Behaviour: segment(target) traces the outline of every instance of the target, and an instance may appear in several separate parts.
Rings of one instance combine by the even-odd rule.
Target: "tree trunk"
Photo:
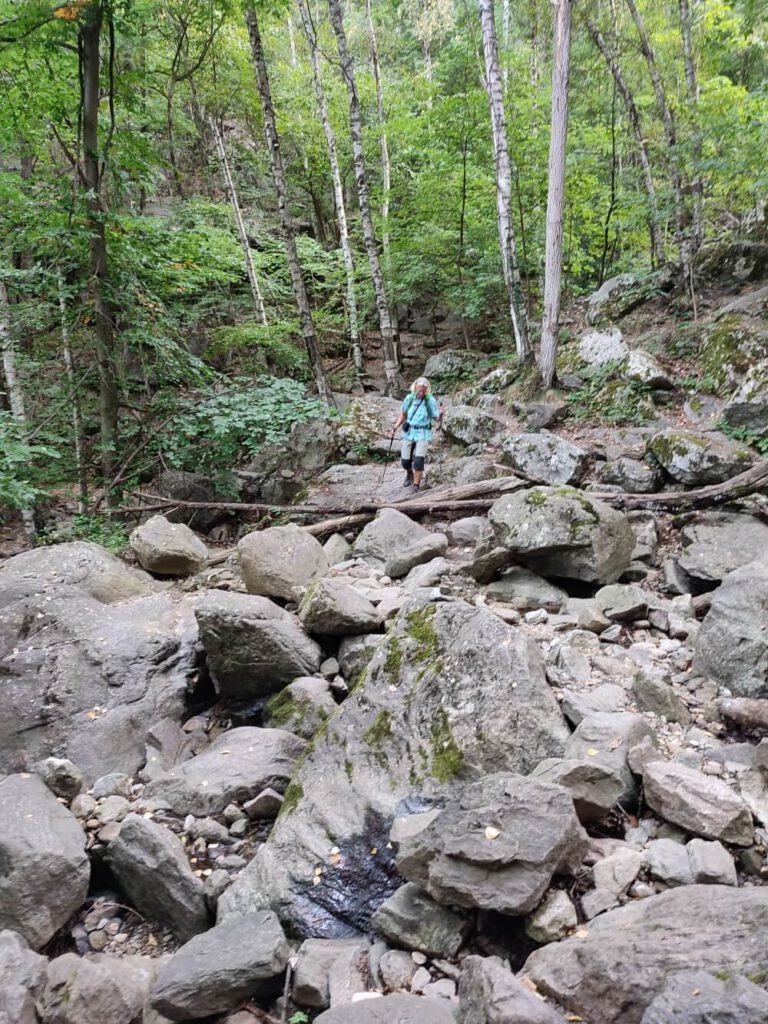
[[[701,159],[702,139],[698,124],[698,106],[699,92],[697,80],[692,31],[692,14],[690,0],[679,0],[680,17],[683,45],[683,52],[688,101],[693,131],[693,149],[694,179],[692,188],[693,204],[693,232],[692,247],[695,254],[703,243],[704,232],[703,213],[703,184],[698,166]]]
[[[16,374],[15,359],[15,350],[11,327],[8,295],[4,281],[0,280],[0,345],[3,367],[11,413],[18,426],[22,440],[27,436],[27,422],[23,392]],[[32,509],[20,509],[25,530],[30,539],[34,539],[36,531]]]
[[[348,49],[344,27],[341,0],[328,0],[330,18],[336,36],[341,68],[348,92],[350,131],[358,196],[363,233],[375,297],[383,348],[384,366],[387,393],[391,395],[401,392],[403,386],[400,374],[399,339],[396,320],[392,317],[385,290],[371,212],[362,133],[362,121],[353,64]]]
[[[311,312],[303,274],[296,247],[293,223],[288,205],[287,188],[278,137],[265,58],[255,8],[251,5],[245,10],[264,121],[264,126],[287,257],[303,335],[319,396],[328,404],[333,404],[332,396],[328,387]]]
[[[118,459],[118,435],[119,391],[115,358],[114,322],[106,293],[108,281],[107,249],[99,156],[99,112],[100,42],[103,14],[102,4],[96,3],[86,7],[85,18],[80,30],[80,46],[82,65],[82,85],[84,172],[86,188],[87,227],[90,237],[90,278],[89,287],[93,304],[94,329],[100,381],[100,434],[102,471],[105,483],[114,477]],[[117,495],[108,495],[110,505],[117,499]]]
[[[225,150],[224,141],[215,119],[211,117],[209,122],[226,186],[230,198],[237,230],[244,256],[254,304],[257,310],[262,323],[265,327],[268,322],[247,233]]]
[[[381,207],[382,229],[382,246],[386,268],[388,273],[390,265],[388,224],[391,177],[382,82],[378,48],[372,13],[371,0],[366,0],[366,9],[371,48],[372,62],[377,102],[377,109],[380,131],[380,146],[382,165],[382,202]]]
[[[568,115],[568,93],[571,11],[573,0],[553,0],[555,12],[551,126],[547,212],[544,298],[540,358],[540,371],[545,387],[552,386],[555,373],[561,293],[561,286],[566,147]]]
[[[69,329],[64,291],[64,281],[61,271],[58,271],[58,295],[64,366],[72,396],[72,417],[76,472],[79,493],[78,510],[80,514],[86,514],[88,505],[88,481],[84,455],[83,434],[80,401],[75,375],[74,362],[71,349]]]
[[[523,297],[519,270],[517,262],[516,245],[511,203],[512,185],[511,167],[507,139],[503,94],[499,65],[493,4],[493,0],[479,0],[481,15],[485,64],[485,83],[489,100],[493,138],[496,181],[497,218],[501,252],[503,274],[507,290],[510,314],[518,359],[523,363],[531,357],[527,313]]]
[[[586,17],[586,23],[592,39],[607,63],[625,105],[636,140],[639,158],[649,205],[649,225],[651,240],[652,254],[655,262],[663,265],[666,261],[666,257],[655,187],[645,137],[636,104],[622,73],[615,56],[609,48],[598,28],[590,18]]]
[[[510,0],[502,0],[502,30],[504,59],[502,72],[504,96],[506,97],[508,88],[509,70],[510,21],[511,23]]]
[[[308,43],[312,68],[314,88],[329,155],[332,177],[335,207],[346,280],[346,298],[350,337],[354,364],[358,375],[363,371],[363,356],[358,317],[353,256],[349,238],[345,204],[335,135],[330,120],[322,80],[321,68],[318,56],[316,32],[305,0],[297,0],[302,23]]]

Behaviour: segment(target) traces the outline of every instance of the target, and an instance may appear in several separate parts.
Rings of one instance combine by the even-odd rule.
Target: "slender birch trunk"
[[[15,358],[15,348],[10,319],[8,294],[4,281],[0,280],[0,348],[2,352],[2,362],[12,416],[18,426],[22,440],[27,437],[27,420],[23,392],[16,373]],[[20,511],[25,531],[30,539],[34,539],[36,532],[33,511],[23,507]]]
[[[232,207],[238,235],[243,252],[253,300],[263,326],[267,326],[268,322],[247,233],[238,198],[225,149],[224,140],[215,119],[211,116],[209,123],[217,153]]]
[[[302,24],[308,43],[316,98],[328,150],[332,177],[335,207],[346,280],[346,298],[350,337],[354,364],[358,375],[363,371],[363,356],[358,317],[353,255],[349,237],[345,203],[335,134],[330,121],[323,85],[321,67],[318,56],[316,31],[305,0],[297,0]]]
[[[286,179],[283,166],[265,57],[255,7],[248,6],[245,15],[250,38],[252,53],[263,114],[265,132],[289,268],[303,335],[319,396],[328,404],[334,404],[325,376],[324,368],[310,308],[305,282],[296,247],[293,223],[288,204]]]
[[[509,308],[518,359],[523,362],[531,358],[527,313],[523,297],[519,270],[517,262],[516,243],[512,213],[512,176],[506,129],[502,86],[499,65],[493,4],[493,0],[479,0],[482,28],[485,63],[485,83],[489,100],[493,140],[496,183],[497,217],[504,280],[507,288]]]
[[[511,15],[510,8],[510,0],[502,0],[502,27],[504,60],[504,64],[502,73],[504,94],[506,98],[508,88],[509,70],[509,52]]]
[[[80,514],[86,514],[88,507],[88,484],[83,445],[83,433],[79,394],[77,388],[73,356],[71,350],[69,326],[67,316],[66,301],[64,295],[64,283],[62,273],[58,271],[58,297],[64,366],[72,397],[72,417],[76,472],[79,493],[78,510]]]
[[[693,148],[694,178],[692,188],[693,210],[693,251],[697,253],[703,242],[704,233],[703,210],[703,184],[698,167],[701,159],[702,141],[698,121],[698,109],[699,92],[693,43],[691,3],[687,0],[679,0],[679,4],[687,95],[693,131]]]
[[[381,207],[382,229],[382,246],[385,263],[388,273],[390,264],[389,245],[389,230],[388,226],[390,191],[391,187],[391,175],[386,126],[386,117],[384,105],[382,80],[377,41],[372,13],[371,0],[366,0],[366,9],[377,103],[377,110],[380,129],[380,146],[382,165],[382,202]]]
[[[662,265],[667,262],[656,193],[647,146],[640,116],[633,97],[619,66],[615,56],[606,43],[601,33],[593,21],[587,16],[586,24],[592,39],[604,58],[611,72],[618,90],[624,102],[636,141],[638,154],[649,204],[649,225],[652,253],[655,262]]]
[[[571,11],[573,0],[552,0],[555,11],[551,125],[545,259],[544,300],[539,367],[545,387],[552,386],[555,375],[562,278],[563,214],[564,208],[566,147],[567,138]]]
[[[341,0],[328,0],[330,18],[336,37],[342,73],[348,91],[350,131],[357,188],[363,233],[375,297],[383,348],[386,389],[389,394],[395,394],[402,390],[402,382],[400,374],[399,341],[396,321],[392,316],[386,295],[372,219],[362,134],[362,121],[353,63],[348,48],[344,27]]]

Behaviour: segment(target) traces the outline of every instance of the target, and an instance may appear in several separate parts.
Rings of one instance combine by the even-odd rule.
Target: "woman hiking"
[[[412,385],[409,393],[403,401],[400,412],[394,426],[395,432],[402,424],[403,428],[401,454],[401,463],[406,472],[403,487],[411,487],[413,492],[418,492],[421,485],[428,446],[432,438],[432,425],[435,420],[439,426],[442,416],[442,409],[431,393],[429,380],[420,376]]]

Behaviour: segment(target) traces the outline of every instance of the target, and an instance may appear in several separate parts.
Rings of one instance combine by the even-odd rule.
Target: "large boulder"
[[[644,295],[639,278],[635,274],[625,273],[613,277],[607,280],[594,292],[588,298],[587,323],[592,324],[614,320],[629,312],[643,301]]]
[[[489,510],[489,518],[496,532],[497,541],[519,561],[540,574],[584,580],[588,582],[607,583],[615,581],[628,566],[636,541],[631,525],[624,514],[588,495],[566,487],[552,488],[537,487],[524,492],[502,495]]]
[[[522,612],[543,608],[550,612],[559,612],[568,599],[568,593],[530,570],[520,566],[514,566],[502,573],[499,578],[488,585],[485,592],[488,598],[508,604]]]
[[[13,596],[17,600],[59,587],[70,587],[102,604],[111,604],[150,594],[158,585],[143,571],[131,568],[94,542],[75,541],[32,549],[6,559],[0,567],[0,592]]]
[[[555,874],[572,874],[581,864],[589,841],[577,818],[570,793],[559,786],[511,774],[496,773],[467,786],[459,798],[449,803],[426,827],[405,837],[399,846],[396,861],[399,873],[421,886],[439,903],[496,911],[518,917],[536,908]]]
[[[303,740],[281,729],[263,729],[252,727],[239,727],[223,734],[205,751],[192,759],[158,776],[145,786],[144,797],[163,801],[178,815],[192,814],[200,817],[221,813],[228,804],[234,801],[242,803],[268,788],[283,792],[305,747]]]
[[[506,437],[502,444],[505,462],[514,469],[547,484],[574,484],[580,481],[587,467],[588,453],[583,449],[569,441],[554,434],[543,431],[539,433],[520,434]]]
[[[296,677],[310,675],[317,671],[322,659],[321,649],[303,630],[295,617],[267,598],[220,591],[209,591],[196,607],[196,615],[200,630],[200,638],[208,656],[208,664],[217,692],[226,697],[242,697],[274,693]]]
[[[630,351],[623,339],[622,333],[616,326],[600,330],[595,330],[584,333],[579,340],[578,353],[581,362],[592,368],[599,368],[612,364],[619,364],[625,362]]]
[[[3,869],[0,875],[0,929],[12,929],[20,933],[34,949],[42,947],[80,906],[86,896],[90,875],[90,865],[85,852],[85,834],[74,816],[60,803],[37,775],[10,775],[0,780],[0,863]]]
[[[380,998],[367,999],[329,1009],[315,1018],[315,1024],[456,1024],[453,1009],[449,1003],[445,1000],[401,993],[393,993]]]
[[[105,859],[134,907],[141,913],[169,927],[182,943],[210,926],[202,881],[193,874],[182,843],[174,833],[164,826],[136,814],[130,814],[121,822],[119,835],[108,845]]]
[[[528,959],[523,970],[543,992],[557,1000],[564,1008],[599,1024],[640,1024],[646,1009],[666,985],[668,979],[681,970],[700,969],[721,977],[737,974],[764,977],[768,967],[768,888],[735,889],[729,886],[690,885],[634,902],[595,918],[579,935],[538,949]],[[664,1018],[667,1024],[677,1018]]]
[[[621,803],[632,803],[637,793],[637,784],[629,764],[629,753],[633,747],[647,739],[654,741],[655,736],[649,723],[639,715],[627,712],[597,712],[584,717],[567,742],[565,755],[566,759],[582,761],[586,759],[606,767],[623,779],[624,789],[620,799]]]
[[[712,378],[719,388],[734,388],[739,385],[752,366],[765,359],[768,352],[768,325],[764,319],[735,312],[720,317],[704,327],[699,347],[698,364],[702,373]]]
[[[22,936],[14,930],[2,930],[0,934],[0,1020],[5,1024],[38,1024],[38,1018],[35,1011],[35,999],[44,980],[47,959],[31,950]]]
[[[721,582],[729,573],[753,560],[756,554],[768,550],[768,525],[750,515],[721,512],[700,513],[694,521],[685,525],[680,534],[683,550],[677,561],[679,566],[691,578],[707,586]]]
[[[674,385],[668,374],[663,370],[655,358],[646,351],[639,349],[630,351],[624,373],[627,378],[654,389],[672,389]]]
[[[265,708],[265,724],[273,728],[284,729],[309,740],[335,711],[337,706],[332,694],[329,682],[322,677],[299,677],[270,699]]]
[[[454,957],[458,952],[472,927],[471,917],[465,913],[436,903],[431,897],[415,884],[406,883],[378,908],[372,919],[373,928],[397,947],[421,951],[429,956]]]
[[[699,434],[668,428],[650,437],[647,446],[648,452],[673,479],[690,487],[695,487],[723,482],[748,469],[754,461],[754,454],[746,447],[721,436]]]
[[[238,556],[243,580],[250,594],[292,600],[296,587],[305,587],[329,571],[329,563],[323,547],[317,539],[298,526],[286,525],[249,533],[238,543]]]
[[[759,437],[768,437],[768,360],[762,360],[748,370],[738,389],[725,406],[723,412],[723,419],[730,427],[744,430],[750,434]]]
[[[452,379],[459,379],[467,374],[468,370],[473,370],[484,358],[482,353],[464,349],[444,349],[440,352],[428,358],[425,367],[425,374],[428,378],[446,381]]]
[[[646,462],[623,457],[603,463],[600,472],[600,480],[604,483],[618,486],[629,493],[646,493],[658,491],[661,478],[661,474],[655,465],[650,465]]]
[[[50,962],[47,968],[45,984],[37,1003],[41,1024],[106,1024],[110,1022],[140,1022],[161,1024],[146,1005],[150,988],[162,961],[140,956],[115,956],[103,955],[80,957],[73,953],[67,953]]]
[[[233,1009],[250,997],[264,991],[274,979],[283,974],[291,950],[276,916],[267,910],[252,914],[235,917],[192,939],[178,950],[159,972],[151,993],[151,1006],[172,1020],[184,1021],[206,1017]]]
[[[142,567],[147,571],[158,575],[179,576],[192,575],[202,570],[207,564],[208,552],[204,543],[186,525],[170,523],[163,515],[155,515],[135,529],[130,535],[130,544]]]
[[[448,438],[465,445],[484,443],[503,428],[503,423],[495,417],[483,411],[468,405],[457,405],[450,408],[445,412],[443,422],[443,431]]]
[[[338,433],[338,441],[343,449],[368,452],[380,455],[386,455],[390,449],[390,440],[393,434],[393,428],[401,407],[401,402],[397,399],[376,395],[365,394],[350,400],[344,411]]]
[[[538,993],[534,993],[496,958],[472,955],[462,961],[459,985],[459,1019],[462,1024],[564,1024],[564,1018],[543,1001]]]
[[[284,806],[269,839],[218,902],[220,916],[269,905],[298,934],[332,938],[369,929],[370,915],[400,884],[387,842],[393,818],[463,788],[469,781],[499,770],[527,773],[545,756],[561,756],[569,731],[549,688],[537,646],[519,630],[512,628],[487,609],[456,600],[430,605],[415,599],[407,604],[373,655],[362,681],[318,735],[286,792]]]
[[[398,510],[391,508],[385,508],[378,513],[373,521],[363,528],[353,545],[353,555],[382,568],[391,558],[403,556],[409,550],[430,541],[432,535],[426,529]]]
[[[728,574],[715,593],[709,610],[699,630],[694,653],[694,670],[700,674],[708,676],[730,689],[735,695],[747,697],[768,697],[768,619],[765,612],[768,607],[768,559],[761,557]]]
[[[669,976],[663,989],[648,1008],[642,1018],[641,1024],[744,1024],[764,1024],[768,1019],[768,993],[742,976],[719,977],[705,971],[693,970],[685,971]]]
[[[695,835],[745,846],[752,844],[753,834],[752,815],[741,797],[723,781],[681,764],[658,760],[646,765],[643,774],[645,800],[661,817]]]
[[[204,474],[174,470],[167,470],[160,474],[151,484],[152,493],[174,500],[204,503],[211,503],[221,499],[214,481]],[[212,508],[201,508],[191,509],[180,507],[165,514],[171,522],[182,522],[192,528],[205,532],[226,517],[226,512]]]
[[[351,511],[361,505],[372,501],[393,502],[402,500],[406,495],[403,485],[403,473],[398,464],[372,461],[356,465],[339,464],[331,466],[320,474],[308,485],[305,496],[306,502],[319,509],[327,508],[334,511],[348,507]],[[399,456],[399,448],[393,443],[391,457]]]
[[[42,584],[37,593],[19,596],[13,587],[0,590],[0,674],[3,678],[3,699],[0,705],[0,771],[20,770],[53,753],[70,759],[90,782],[114,770],[133,774],[144,762],[146,736],[152,724],[164,718],[179,719],[184,711],[186,692],[198,667],[197,630],[189,601],[174,602],[164,595],[156,594],[108,607],[74,587],[57,587],[43,591]]]
[[[380,619],[375,607],[367,598],[352,586],[339,579],[326,579],[317,581],[308,588],[299,606],[298,615],[304,627],[309,633],[332,636],[355,635],[374,632],[379,628]]]

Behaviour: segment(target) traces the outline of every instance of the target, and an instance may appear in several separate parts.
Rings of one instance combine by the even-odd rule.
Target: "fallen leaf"
[[[497,838],[500,834],[500,830],[492,826],[487,826],[485,829],[485,837],[489,840],[493,840]]]
[[[599,754],[599,750],[595,748],[588,748],[586,752],[588,756],[593,757],[597,756]]]
[[[370,852],[371,852],[371,855],[374,856],[378,854],[378,847],[373,847]]]
[[[589,933],[588,929],[583,928],[579,929],[575,932],[575,936],[579,938],[586,938]]]

